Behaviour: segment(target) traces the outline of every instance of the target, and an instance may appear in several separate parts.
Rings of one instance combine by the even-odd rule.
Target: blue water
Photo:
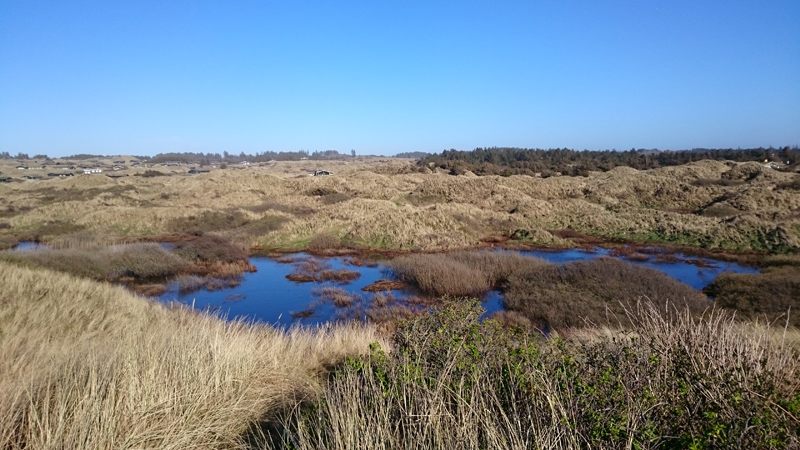
[[[330,303],[321,301],[315,290],[324,287],[338,287],[362,295],[364,304],[368,304],[373,294],[360,289],[381,279],[392,279],[391,271],[384,266],[370,267],[353,265],[347,257],[321,258],[335,270],[342,268],[360,272],[360,277],[346,285],[329,282],[292,282],[284,277],[296,271],[293,263],[281,263],[266,257],[253,257],[249,262],[258,269],[253,273],[245,274],[240,285],[232,288],[215,291],[202,290],[181,294],[177,291],[177,286],[172,285],[160,299],[166,301],[176,300],[199,309],[208,310],[231,318],[242,317],[281,326],[286,326],[297,323],[308,325],[319,324],[341,317],[356,318]],[[679,254],[670,254],[679,260],[665,261],[656,255],[650,255],[649,261],[637,261],[622,259],[632,263],[657,269],[696,289],[701,289],[713,281],[715,277],[724,272],[757,273],[757,269],[707,258],[694,258]],[[611,256],[609,250],[599,248],[590,250],[523,251],[523,255],[541,258],[554,263],[563,263]],[[499,292],[493,291],[484,296],[482,306],[487,310],[485,317],[503,309],[502,296]],[[393,291],[392,295],[399,300],[418,294],[411,289]],[[291,314],[313,309],[313,316],[295,318]],[[312,256],[304,254],[287,255],[299,261]]]
[[[729,262],[704,258],[691,257],[680,253],[666,253],[662,255],[676,257],[677,260],[665,260],[657,254],[649,255],[649,261],[636,261],[621,257],[621,259],[630,263],[653,268],[659,270],[676,279],[698,290],[702,289],[709,284],[719,275],[724,272],[747,273],[758,273],[757,269]],[[608,249],[600,248],[595,248],[590,250],[580,249],[575,249],[552,251],[541,250],[520,252],[524,255],[536,257],[555,263],[563,263],[575,261],[589,260],[605,256],[612,256]]]
[[[257,268],[257,272],[245,274],[241,284],[236,287],[212,292],[203,290],[180,294],[175,285],[169,286],[168,291],[159,298],[165,300],[177,300],[186,304],[193,304],[196,309],[207,309],[231,317],[244,317],[278,325],[287,325],[295,323],[308,324],[316,324],[326,322],[338,314],[337,308],[329,302],[320,302],[318,296],[312,291],[324,287],[337,287],[362,295],[367,299],[373,294],[360,289],[388,276],[388,270],[382,267],[355,266],[349,263],[347,258],[316,258],[325,260],[334,271],[343,268],[361,273],[360,277],[346,285],[329,282],[292,282],[285,277],[294,272],[295,265],[291,263],[281,263],[267,257],[253,257],[249,262]],[[291,313],[299,313],[313,308],[314,314],[310,317],[292,317]],[[286,255],[299,260],[312,257],[305,254]],[[411,292],[395,291],[395,296],[402,297]]]
[[[51,248],[45,244],[40,243],[31,241],[21,241],[17,245],[10,250],[15,251],[32,251],[45,250]]]

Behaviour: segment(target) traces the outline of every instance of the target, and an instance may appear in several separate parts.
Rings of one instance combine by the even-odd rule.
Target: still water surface
[[[380,279],[392,279],[391,271],[383,265],[375,267],[353,266],[347,258],[322,258],[334,269],[344,268],[361,273],[359,278],[347,285],[338,285],[334,283],[295,283],[284,278],[294,271],[294,264],[280,263],[267,257],[253,257],[249,262],[257,268],[256,273],[247,273],[238,287],[211,292],[204,290],[180,294],[176,285],[171,285],[168,290],[160,299],[166,301],[176,300],[199,309],[207,309],[232,318],[242,317],[285,327],[294,323],[317,324],[326,322],[337,317],[337,308],[329,302],[318,302],[312,290],[327,286],[339,287],[353,293],[361,293],[365,299],[372,295],[360,290]],[[647,261],[628,261],[634,264],[655,268],[696,289],[702,289],[723,272],[756,273],[756,269],[733,263],[705,258],[694,258],[679,254],[672,254],[669,262],[652,254]],[[591,250],[576,249],[552,251],[537,250],[520,252],[526,256],[538,257],[555,263],[587,260],[610,255],[609,250],[599,248]],[[497,290],[487,294],[482,300],[487,316],[502,309],[502,296]],[[403,291],[393,291],[394,296],[401,299],[415,293],[410,288]],[[312,309],[314,313],[311,317],[295,318],[290,314]],[[305,254],[289,255],[295,259],[312,258]]]

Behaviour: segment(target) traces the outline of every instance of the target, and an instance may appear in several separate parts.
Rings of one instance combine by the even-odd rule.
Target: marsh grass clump
[[[720,275],[704,290],[708,295],[713,297],[717,306],[735,311],[741,318],[774,321],[782,324],[787,322],[794,327],[800,327],[800,268],[788,264],[767,269],[763,273],[755,274],[740,274],[724,273]],[[779,261],[792,261],[787,258]]]
[[[407,298],[398,298],[390,292],[377,292],[367,297],[355,294],[356,301],[350,305],[338,314],[338,319],[346,321],[352,320],[363,321],[376,325],[386,334],[393,333],[396,323],[424,312],[426,304],[415,297]]]
[[[701,178],[692,181],[690,185],[697,187],[719,186],[726,187],[733,187],[742,185],[745,181],[724,178],[712,179]]]
[[[335,287],[323,287],[312,290],[312,294],[321,300],[333,303],[337,307],[342,308],[352,306],[355,302],[363,300],[359,294],[351,293],[343,289]]]
[[[276,202],[267,202],[254,206],[248,207],[249,210],[256,213],[263,213],[269,211],[276,211],[300,217],[308,216],[313,214],[317,211],[308,206],[302,205],[288,205]]]
[[[476,301],[460,300],[429,314],[416,316],[398,325],[390,352],[376,343],[368,356],[350,358],[334,371],[321,397],[286,414],[280,421],[283,433],[273,438],[294,449],[397,448],[415,449],[550,448],[796,448],[800,443],[798,436],[800,401],[798,387],[799,359],[797,353],[763,325],[744,327],[722,312],[716,310],[699,317],[686,310],[672,309],[667,312],[642,304],[631,315],[631,329],[584,342],[553,338],[546,340],[534,332],[506,330],[493,320],[479,322],[482,311]]]
[[[319,273],[317,277],[317,281],[327,281],[334,282],[340,284],[347,284],[359,278],[361,273],[357,271],[351,271],[347,269],[342,268],[337,270],[326,270]]]
[[[163,295],[167,289],[165,284],[161,283],[137,283],[135,284],[130,284],[126,286],[129,290],[137,294],[147,297],[157,297]]]
[[[420,254],[399,257],[389,262],[389,266],[396,277],[405,282],[416,285],[421,290],[432,295],[478,295],[489,290],[490,286],[487,276],[478,270],[444,256]]]
[[[255,237],[267,234],[281,229],[285,223],[289,222],[289,219],[285,217],[276,215],[268,215],[261,218],[247,222],[240,230],[237,230],[237,234],[241,234]]]
[[[507,309],[521,313],[540,327],[580,327],[603,324],[624,325],[630,321],[624,309],[640,299],[645,299],[655,305],[673,305],[682,309],[686,308],[694,314],[699,314],[710,306],[705,295],[655,269],[638,266],[612,258],[604,258],[587,261],[578,261],[560,265],[552,264],[532,268],[528,267],[514,273],[505,281],[503,287],[505,305]]]
[[[790,181],[776,184],[776,189],[781,190],[791,190],[800,191],[800,176],[796,176]]]
[[[203,277],[195,275],[181,275],[176,278],[176,280],[178,291],[182,294],[199,290],[203,288],[206,284],[207,280]]]
[[[248,257],[246,253],[241,247],[234,244],[221,236],[213,235],[202,235],[183,242],[178,242],[173,252],[181,257],[190,261],[196,261],[198,260],[213,263],[217,262],[224,263],[233,263],[243,261],[247,261]]]
[[[307,246],[308,250],[314,252],[324,252],[328,250],[336,250],[342,248],[342,243],[340,237],[326,233],[320,233],[311,238]]]
[[[238,228],[248,224],[249,220],[241,211],[205,211],[199,214],[176,218],[171,220],[167,226],[168,230],[175,233],[182,233],[201,234]]]
[[[501,252],[482,251],[478,252],[457,252],[437,254],[421,254],[402,256],[389,261],[388,265],[396,277],[403,281],[414,285],[427,294],[438,296],[448,295],[455,296],[478,296],[497,286],[499,282],[524,267],[536,267],[546,262],[533,258],[527,258],[513,252]]]
[[[360,272],[348,270],[344,268],[338,269],[332,269],[329,262],[315,258],[307,258],[295,264],[295,269],[293,273],[286,276],[287,279],[297,282],[332,282],[340,284],[347,284],[360,277]]]
[[[337,193],[332,193],[326,194],[320,197],[322,202],[327,205],[332,205],[338,203],[344,202],[351,199],[352,197],[345,193],[341,193],[335,192]]]
[[[4,235],[0,234],[0,250],[5,250],[10,249],[18,245],[19,241],[16,237],[8,235]]]
[[[38,224],[30,229],[16,233],[18,239],[22,241],[39,241],[46,237],[51,237],[49,238],[77,233],[83,231],[86,227],[82,225],[58,220],[49,220]]]

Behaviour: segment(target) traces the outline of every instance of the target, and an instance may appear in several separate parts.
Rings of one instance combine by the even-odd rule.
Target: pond
[[[317,258],[301,253],[287,256],[299,262],[312,258],[324,260],[333,270],[344,269],[360,272],[360,277],[346,285],[329,282],[292,282],[285,277],[295,271],[295,265],[264,257],[251,258],[250,263],[257,268],[257,272],[245,274],[240,285],[231,288],[214,291],[203,290],[180,294],[176,284],[170,285],[166,293],[159,297],[163,301],[178,301],[196,308],[215,312],[231,318],[239,317],[268,323],[279,326],[286,326],[297,323],[309,325],[320,324],[343,316],[343,310],[320,298],[320,289],[327,287],[337,287],[362,298],[364,303],[369,303],[373,294],[361,290],[379,279],[392,279],[391,271],[383,265],[372,267],[353,264],[353,259],[345,257]],[[748,273],[758,273],[756,269],[734,263],[705,258],[693,258],[679,253],[667,254],[654,249],[650,254],[635,253],[628,258],[621,258],[634,264],[655,268],[696,289],[702,289],[723,272]],[[611,250],[599,248],[589,250],[575,249],[551,251],[543,250],[520,252],[526,256],[537,257],[556,263],[593,259],[604,256],[615,256]],[[487,311],[486,316],[503,309],[502,296],[498,291],[491,291],[482,298],[482,305]],[[392,296],[400,300],[417,295],[412,288],[392,292]],[[352,307],[349,318],[364,318],[359,316],[353,317]],[[308,317],[296,317],[291,314],[302,315]]]
[[[30,252],[49,249],[48,245],[32,241],[22,241],[12,248],[11,247],[11,251],[19,251],[26,252],[30,251]]]

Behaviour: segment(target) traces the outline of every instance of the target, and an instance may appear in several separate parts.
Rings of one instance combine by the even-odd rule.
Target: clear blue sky
[[[599,149],[785,146],[800,144],[800,1],[611,0],[607,1],[335,1],[64,1],[0,0],[0,151],[59,156],[79,153],[144,155],[170,151],[239,152],[326,150],[389,155],[406,151],[438,152],[451,148],[468,150],[481,146]]]

